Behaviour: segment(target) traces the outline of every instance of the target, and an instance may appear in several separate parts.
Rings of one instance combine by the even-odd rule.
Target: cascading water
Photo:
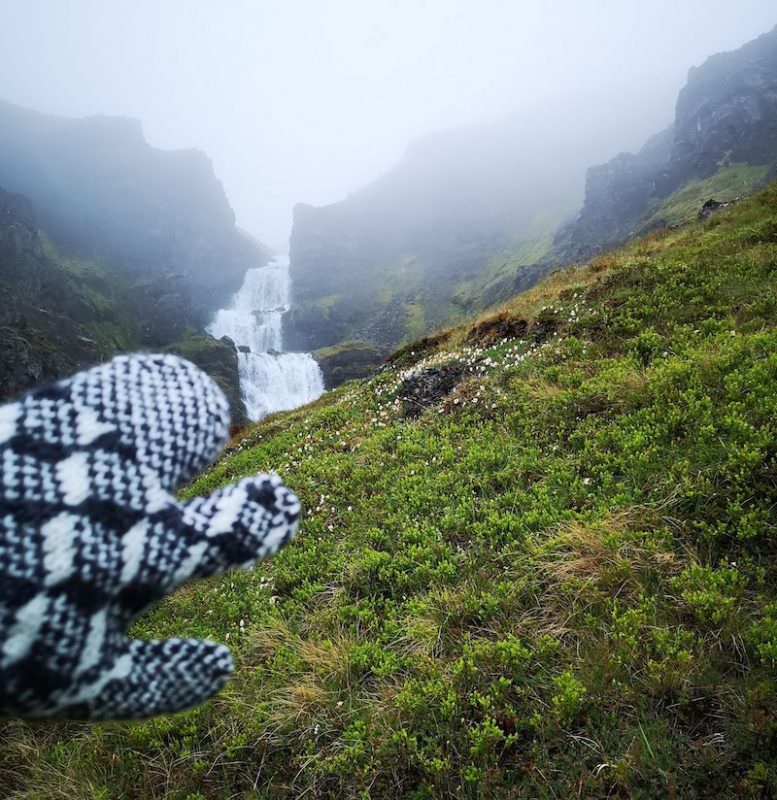
[[[289,258],[278,256],[265,267],[254,268],[247,271],[241,288],[234,296],[230,307],[218,311],[207,331],[216,338],[227,335],[238,347],[238,360],[240,384],[248,416],[253,420],[258,420],[271,413],[296,408],[319,397],[324,390],[322,374],[317,364],[309,353],[282,353],[281,317],[289,305]]]

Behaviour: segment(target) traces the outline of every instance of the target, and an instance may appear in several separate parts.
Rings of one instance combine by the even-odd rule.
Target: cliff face
[[[713,174],[721,163],[742,162],[752,164],[765,164],[777,160],[777,25],[772,31],[734,51],[711,56],[701,67],[690,69],[687,84],[680,93],[676,108],[675,132],[671,158],[671,172],[679,178],[704,177]]]
[[[734,51],[711,56],[702,66],[690,69],[687,84],[679,94],[673,126],[653,137],[637,155],[625,153],[588,171],[584,204],[576,219],[559,233],[554,243],[553,257],[559,261],[583,260],[646,229],[663,223],[660,211],[661,202],[692,180],[703,180],[732,165],[742,164],[768,167],[777,161],[777,28]]]
[[[0,102],[0,186],[28,197],[34,205],[42,227],[64,254],[107,262],[138,283],[153,284],[163,278],[162,296],[176,296],[176,305],[190,323],[199,325],[237,289],[247,268],[265,263],[267,254],[236,229],[233,211],[207,157],[199,151],[160,151],[146,144],[138,121],[121,118],[99,117],[72,119],[49,116]]]
[[[637,154],[623,153],[606,163],[592,167],[587,171],[585,203],[573,223],[561,230],[554,240],[554,254],[560,262],[581,260],[612,243],[622,241],[633,235],[636,221],[646,212],[650,198],[667,193],[668,181],[667,163],[671,153],[674,130],[673,125],[650,139]]]
[[[12,397],[38,383],[53,380],[99,360],[99,348],[84,324],[74,321],[80,319],[87,323],[96,321],[93,310],[73,288],[67,275],[56,267],[44,254],[32,206],[26,198],[0,190],[0,399]]]
[[[172,294],[164,291],[164,278],[157,284],[133,285],[121,272],[96,262],[62,257],[41,235],[33,206],[27,198],[0,189],[0,402],[11,399],[38,384],[53,381],[109,358],[116,353],[150,347],[177,352],[205,369],[221,386],[229,398],[233,423],[239,425],[246,421],[245,409],[240,398],[236,350],[231,343],[192,334],[182,310],[176,307]]]
[[[237,229],[233,212],[206,156],[198,151],[163,152],[146,144],[139,124],[133,120],[101,117],[79,120],[49,116],[0,102],[0,255],[0,400],[11,398],[39,383],[56,379],[130,349],[175,350],[201,366],[218,381],[229,397],[234,424],[247,420],[239,389],[235,345],[206,336],[203,329],[213,311],[222,306],[239,286],[247,268],[267,262],[268,251]]]

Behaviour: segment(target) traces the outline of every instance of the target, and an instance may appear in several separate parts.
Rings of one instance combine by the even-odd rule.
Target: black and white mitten
[[[63,716],[72,718],[109,719],[144,717],[194,706],[221,689],[233,667],[227,647],[199,640],[136,641],[126,638],[127,627],[140,611],[190,578],[209,576],[235,566],[246,566],[275,552],[296,533],[300,504],[277,476],[265,475],[244,479],[203,498],[181,503],[170,493],[212,461],[227,439],[229,420],[227,400],[212,380],[192,364],[171,355],[124,356],[61,382],[32,391],[18,402],[0,407],[0,714],[27,717]]]

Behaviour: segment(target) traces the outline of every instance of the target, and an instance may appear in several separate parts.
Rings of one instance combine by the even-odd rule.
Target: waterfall
[[[258,420],[271,413],[295,408],[310,402],[320,396],[324,390],[322,374],[317,364],[309,353],[282,353],[282,336],[281,319],[289,304],[289,258],[278,256],[266,266],[250,269],[246,273],[241,288],[233,297],[230,307],[218,310],[207,331],[216,338],[227,335],[238,347],[238,363],[241,390],[249,419]]]

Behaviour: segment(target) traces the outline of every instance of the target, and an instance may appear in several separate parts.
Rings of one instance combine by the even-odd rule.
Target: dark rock
[[[466,342],[487,347],[503,339],[523,338],[528,333],[528,324],[527,320],[512,318],[506,311],[482,321],[471,328],[466,337]]]
[[[716,201],[715,199],[708,199],[703,205],[698,214],[698,219],[707,219],[709,218],[721,210],[726,208],[738,202],[742,198],[736,198],[725,202]]]
[[[605,164],[592,167],[587,172],[585,202],[574,221],[560,230],[554,241],[554,256],[560,263],[570,263],[583,261],[615,244],[624,241],[635,233],[638,221],[646,212],[651,198],[668,195],[675,184],[669,179],[668,166],[675,129],[671,126],[649,140],[638,154],[623,153]]]
[[[539,345],[555,334],[559,328],[559,324],[557,320],[551,319],[539,319],[532,328],[532,334],[535,344]]]
[[[362,342],[346,342],[334,347],[321,349],[314,352],[313,357],[318,363],[323,375],[326,390],[332,389],[347,381],[361,378],[365,378],[375,374],[384,359],[380,351]]]
[[[468,371],[465,366],[456,364],[424,369],[409,376],[401,384],[398,395],[401,401],[403,415],[410,418],[418,416],[425,409],[438,403],[454,389],[463,379]]]
[[[193,327],[192,323],[197,315],[192,306],[190,286],[182,275],[169,275],[161,278],[144,281],[129,291],[127,301],[135,311],[142,345],[148,348],[159,347],[186,336],[188,330]]]

